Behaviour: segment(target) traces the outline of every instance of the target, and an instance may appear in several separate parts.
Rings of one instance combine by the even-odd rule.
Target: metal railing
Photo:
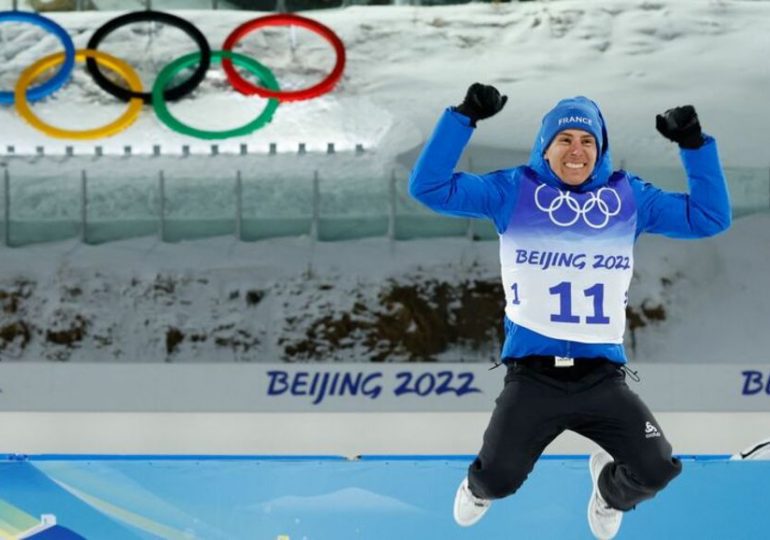
[[[3,236],[6,246],[17,246],[75,238],[91,244],[151,235],[168,242],[216,236],[232,235],[243,242],[275,237],[307,235],[316,240],[333,241],[366,237],[385,236],[395,239],[473,234],[479,238],[495,238],[494,229],[477,223],[438,216],[413,201],[406,192],[406,180],[393,173],[390,178],[360,183],[356,188],[340,189],[316,170],[311,177],[277,186],[272,180],[248,177],[239,171],[231,178],[210,181],[175,176],[167,171],[159,171],[156,178],[139,178],[131,182],[115,185],[109,179],[92,177],[84,169],[78,178],[64,176],[42,179],[14,178],[6,169],[3,180]]]
[[[75,238],[90,244],[153,235],[165,242],[230,235],[242,241],[253,241],[267,238],[307,235],[319,241],[336,241],[367,237],[387,237],[395,240],[443,236],[466,236],[477,240],[496,239],[497,235],[490,222],[440,216],[425,208],[408,195],[406,173],[393,171],[388,178],[341,181],[319,169],[306,177],[283,181],[236,172],[217,178],[184,177],[167,170],[160,170],[154,175],[117,180],[106,175],[82,170],[80,174],[66,173],[46,177],[16,176],[6,168],[3,173],[1,235],[6,246],[17,246]],[[737,217],[755,212],[770,210],[770,170],[727,167],[733,210]],[[676,167],[634,171],[664,189],[685,192],[682,171]]]

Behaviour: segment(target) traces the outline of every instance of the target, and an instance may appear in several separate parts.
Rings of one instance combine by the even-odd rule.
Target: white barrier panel
[[[39,363],[15,364],[1,363],[0,368],[0,411],[169,412],[488,412],[502,387],[506,367],[489,370],[491,364],[261,364],[133,364]],[[681,412],[770,412],[770,367],[766,364],[724,365],[704,364],[643,364],[634,366],[642,380],[638,383],[627,381],[631,388],[642,396],[653,410]]]
[[[489,366],[474,364],[248,364],[17,364],[1,363],[0,368],[0,422],[6,435],[0,445],[2,453],[217,454],[279,454],[355,456],[365,454],[472,454],[478,451],[494,400],[502,385],[505,367],[489,371]],[[733,454],[770,435],[770,369],[765,365],[636,365],[642,382],[628,384],[647,401],[678,454]],[[547,447],[547,454],[586,454],[596,448],[593,442],[568,431]]]
[[[475,454],[479,450],[484,430],[491,414],[485,413],[105,413],[0,413],[0,424],[5,435],[0,443],[0,454],[143,454],[286,455],[340,455],[350,457],[361,455],[418,455]],[[770,432],[770,413],[676,413],[655,411],[656,418],[677,454],[710,454],[731,455],[747,448]],[[572,432],[565,432],[546,448],[546,454],[588,454],[597,447],[594,443]]]

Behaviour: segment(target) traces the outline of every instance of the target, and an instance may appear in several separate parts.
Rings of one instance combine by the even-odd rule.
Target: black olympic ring
[[[558,226],[568,227],[576,223],[582,217],[587,226],[596,229],[601,229],[609,223],[610,218],[619,214],[621,210],[621,199],[619,194],[612,188],[605,186],[598,189],[596,193],[588,192],[588,197],[581,206],[580,202],[573,198],[569,192],[557,189],[558,193],[547,206],[541,203],[539,197],[540,190],[549,186],[542,184],[535,190],[534,198],[537,208],[548,214],[551,222]],[[570,221],[559,221],[554,214],[565,204],[575,215]],[[597,207],[604,217],[603,221],[597,224],[590,221],[587,214]],[[604,191],[613,194],[617,202],[617,207],[611,211],[609,203],[601,198]]]
[[[108,34],[121,27],[138,22],[157,22],[178,28],[188,35],[197,45],[200,50],[201,56],[200,62],[190,77],[179,85],[166,89],[163,94],[166,101],[174,101],[192,92],[203,80],[210,65],[211,57],[211,50],[207,40],[200,30],[188,21],[172,14],[148,10],[133,12],[119,16],[108,21],[96,30],[87,43],[87,49],[96,50],[98,46]],[[128,102],[132,99],[139,98],[146,104],[152,104],[152,92],[135,92],[120,86],[113,82],[101,72],[97,63],[94,59],[88,58],[86,62],[88,71],[99,86],[105,91],[124,102]]]

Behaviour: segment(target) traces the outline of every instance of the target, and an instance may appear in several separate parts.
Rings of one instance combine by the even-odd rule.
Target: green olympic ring
[[[157,116],[164,124],[175,132],[203,139],[212,140],[247,135],[269,123],[272,119],[273,115],[279,104],[278,99],[270,98],[262,113],[254,120],[242,126],[228,130],[216,131],[201,130],[190,126],[180,121],[171,114],[164,98],[164,91],[168,83],[182,70],[200,62],[201,52],[194,52],[179,58],[164,67],[158,75],[152,90],[152,104]],[[278,82],[270,70],[256,60],[244,55],[228,51],[211,51],[211,58],[212,64],[227,59],[231,60],[237,65],[243,67],[258,78],[263,86],[275,92],[279,90]]]

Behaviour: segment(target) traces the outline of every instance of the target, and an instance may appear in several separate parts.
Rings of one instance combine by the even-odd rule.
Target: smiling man
[[[558,134],[545,152],[545,158],[553,171],[566,185],[577,186],[586,181],[593,170],[597,157],[597,149],[596,140],[593,135],[585,131],[576,129],[567,129]]]
[[[653,497],[681,472],[681,466],[654,415],[625,382],[627,359],[623,345],[627,294],[633,272],[633,245],[642,232],[662,234],[674,238],[702,238],[727,230],[732,219],[726,185],[714,138],[703,134],[693,106],[675,107],[656,117],[657,131],[677,144],[690,187],[690,194],[664,192],[621,169],[613,173],[606,126],[598,105],[584,96],[561,100],[544,118],[527,164],[482,175],[453,171],[478,122],[499,112],[508,100],[493,87],[475,82],[460,105],[446,110],[412,171],[409,188],[411,195],[435,211],[456,216],[491,219],[500,237],[501,275],[505,293],[505,339],[500,357],[507,368],[505,382],[484,435],[482,447],[456,492],[453,517],[460,526],[474,525],[490,507],[492,501],[516,493],[544,450],[562,432],[569,429],[596,442],[603,450],[592,455],[588,464],[593,487],[588,506],[588,523],[595,538],[610,539],[618,533],[624,512]]]

